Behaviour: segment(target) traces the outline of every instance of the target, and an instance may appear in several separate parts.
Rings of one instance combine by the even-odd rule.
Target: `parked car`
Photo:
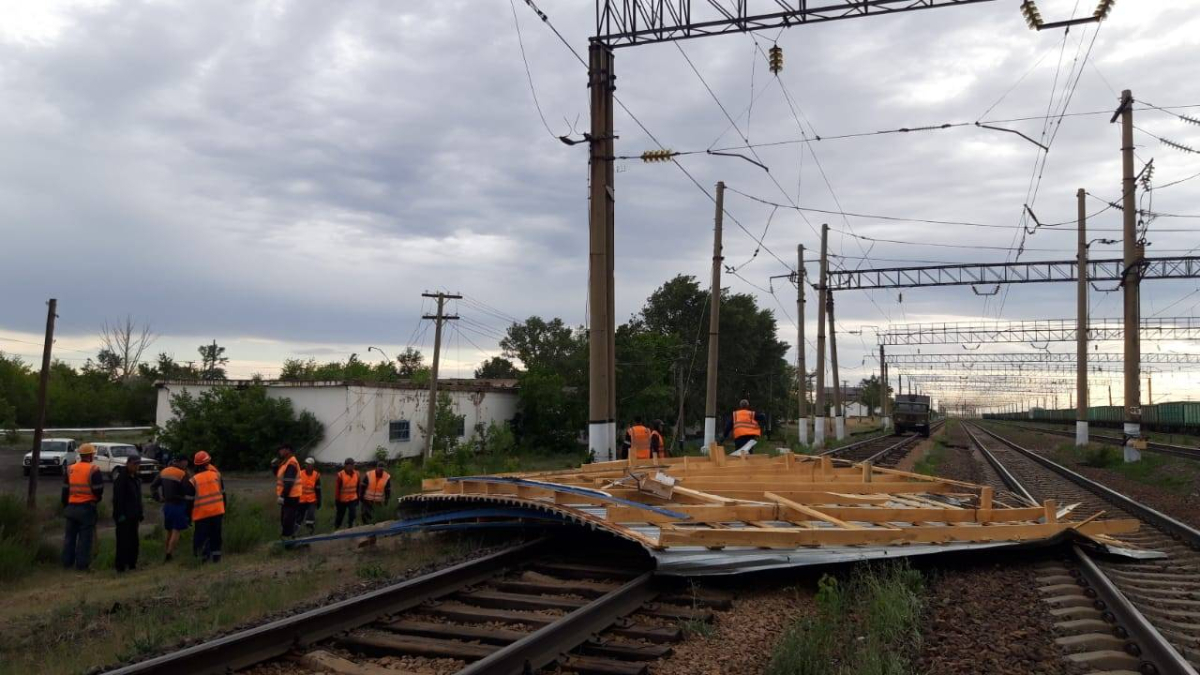
[[[46,438],[41,441],[39,457],[39,473],[63,473],[66,466],[73,462],[77,459],[76,451],[78,445],[76,439],[64,438]],[[23,465],[23,473],[26,477],[30,474],[32,461],[32,452],[24,454]]]
[[[97,442],[92,444],[96,450],[94,461],[99,469],[106,475],[112,478],[117,467],[125,465],[127,458],[138,453],[135,446],[129,444],[117,443]],[[142,457],[139,466],[139,475],[144,478],[151,479],[160,471],[159,463],[150,458]]]

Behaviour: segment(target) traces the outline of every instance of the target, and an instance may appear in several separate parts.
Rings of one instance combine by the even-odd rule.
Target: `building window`
[[[457,416],[457,435],[460,439],[465,436],[465,416]]]
[[[394,421],[389,423],[389,442],[410,442],[410,422],[406,420]]]

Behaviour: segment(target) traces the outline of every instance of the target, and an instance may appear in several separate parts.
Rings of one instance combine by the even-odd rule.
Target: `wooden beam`
[[[765,499],[777,503],[788,511],[808,516],[807,520],[818,520],[830,523],[849,530],[864,529],[860,526],[851,524],[829,515],[821,511],[769,492],[763,494]],[[798,520],[806,520],[804,517]]]
[[[684,479],[684,483],[686,487],[717,495],[730,497],[732,492],[744,493],[749,492],[820,492],[833,491],[852,494],[881,494],[946,493],[954,491],[954,486],[939,482],[933,482],[921,484],[910,482],[875,482],[867,484],[859,483],[804,482],[782,479],[739,482],[726,482]]]
[[[989,510],[921,508],[865,508],[834,506],[819,506],[821,511],[833,517],[848,521],[880,523],[891,522],[922,522],[973,523],[1035,521],[1043,515],[1044,509],[1040,507]]]

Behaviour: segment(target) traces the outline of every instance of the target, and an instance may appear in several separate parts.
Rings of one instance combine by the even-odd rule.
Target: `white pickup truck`
[[[74,462],[77,458],[76,452],[78,445],[76,439],[66,438],[46,438],[41,441],[39,457],[39,472],[62,473],[67,465]],[[26,453],[23,460],[23,472],[26,477],[31,473],[32,453]]]
[[[121,443],[113,443],[97,442],[92,444],[96,450],[94,461],[100,470],[111,479],[115,476],[115,469],[120,466],[124,466],[128,457],[138,454],[135,446]],[[157,462],[142,456],[139,466],[139,475],[145,479],[151,479],[159,473],[160,468]]]

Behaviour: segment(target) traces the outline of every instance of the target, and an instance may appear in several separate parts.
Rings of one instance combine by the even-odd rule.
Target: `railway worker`
[[[643,417],[635,416],[634,423],[626,432],[625,439],[629,447],[629,457],[633,459],[649,459],[661,451],[661,437],[655,438],[651,429],[643,424]]]
[[[305,464],[299,475],[299,481],[302,487],[302,491],[299,501],[299,513],[296,520],[307,527],[309,535],[315,534],[316,512],[321,504],[322,498],[320,472],[315,469],[315,458],[310,457],[305,460]]]
[[[166,533],[164,562],[171,561],[182,532],[190,526],[189,509],[194,495],[194,491],[186,470],[188,462],[186,456],[173,456],[171,464],[160,471],[151,484],[151,493],[155,501],[163,504],[162,511],[164,526]]]
[[[374,522],[376,508],[382,508],[390,499],[391,491],[390,476],[384,468],[384,462],[376,461],[374,469],[365,474],[360,485],[360,492],[362,512],[362,521],[365,525]]]
[[[192,507],[192,519],[195,525],[193,544],[193,554],[204,562],[219,562],[222,555],[222,540],[223,518],[226,508],[223,480],[218,472],[211,464],[211,458],[206,451],[198,451],[192,460],[196,470],[190,480],[194,496]]]
[[[739,403],[738,409],[733,412],[726,427],[725,438],[733,437],[735,442],[735,452],[741,452],[744,446],[751,441],[756,441],[762,436],[762,428],[766,423],[765,417],[762,413],[758,413],[751,409],[748,400],[742,399]]]
[[[655,419],[651,425],[651,453],[654,458],[664,458],[669,455],[662,432],[664,425],[662,421]]]
[[[344,468],[335,475],[335,530],[342,527],[343,518],[348,514],[347,527],[354,527],[359,503],[359,491],[360,477],[352,457],[344,460]]]
[[[64,473],[61,501],[64,507],[65,529],[61,561],[65,568],[75,567],[79,571],[89,570],[97,520],[97,506],[103,495],[103,475],[94,463],[95,447],[90,443],[84,443],[77,451],[80,460],[68,466]]]
[[[299,463],[294,455],[292,447],[288,444],[283,444],[278,448],[279,458],[279,465],[276,471],[277,482],[276,487],[277,501],[280,506],[281,536],[286,539],[295,535],[296,519],[299,508],[299,502],[302,492],[302,485],[299,480],[300,468]]]
[[[139,555],[139,527],[144,518],[142,484],[139,475],[140,456],[135,454],[127,458],[124,467],[116,467],[113,480],[113,517],[115,524],[115,570],[119,573],[135,569]]]

